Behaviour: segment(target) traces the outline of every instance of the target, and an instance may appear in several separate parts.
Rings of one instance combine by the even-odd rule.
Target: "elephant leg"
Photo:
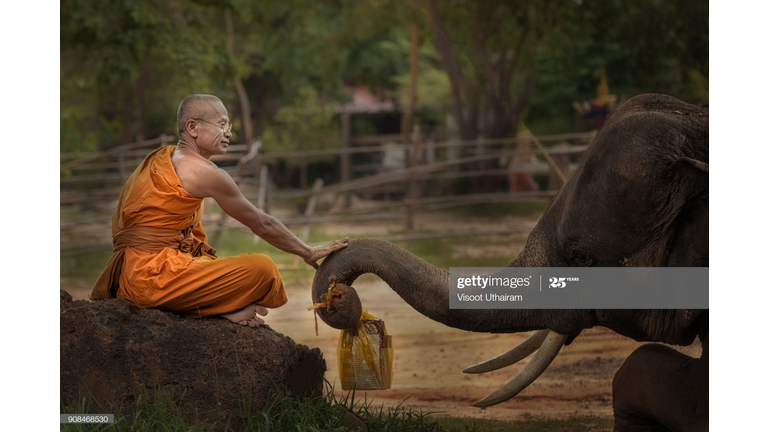
[[[696,359],[683,354],[667,346],[656,344],[648,344],[639,348],[632,353],[617,372],[613,381],[613,402],[615,422],[614,431],[629,432],[704,431],[708,430],[708,364],[706,358]]]

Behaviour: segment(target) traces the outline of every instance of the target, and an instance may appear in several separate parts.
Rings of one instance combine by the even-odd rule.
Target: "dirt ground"
[[[492,358],[516,346],[533,333],[503,334],[474,333],[448,327],[427,318],[414,310],[381,280],[370,275],[359,279],[354,285],[365,309],[385,321],[388,331],[392,334],[395,354],[392,389],[366,392],[361,396],[373,399],[377,405],[394,406],[405,400],[404,406],[439,416],[454,416],[495,419],[509,421],[525,413],[535,416],[565,418],[575,414],[613,417],[611,379],[629,354],[642,344],[604,328],[587,329],[570,345],[564,347],[550,366],[531,386],[507,402],[484,409],[476,408],[471,405],[492,392],[515,376],[528,362],[532,356],[512,366],[490,373],[470,375],[462,372],[465,368]],[[318,318],[319,336],[315,335],[313,314],[305,309],[311,304],[310,287],[290,287],[288,305],[272,311],[265,319],[271,327],[310,347],[318,347],[324,352],[328,368],[326,378],[337,387],[337,395],[341,395],[336,350],[340,331],[326,325]],[[441,232],[458,230],[483,232],[492,229],[505,229],[527,235],[534,227],[540,215],[496,217],[491,219],[458,217],[437,213],[417,215],[415,228]],[[453,252],[460,256],[517,255],[523,246],[513,242],[508,246],[489,245]],[[402,227],[402,222],[380,224],[379,235],[384,236]],[[324,227],[325,232],[346,235],[356,228],[338,225]],[[689,355],[700,356],[701,348],[697,340],[693,346],[675,348]],[[362,228],[370,232],[370,226]]]
[[[509,401],[486,409],[475,408],[471,405],[508,381],[527,364],[530,358],[510,367],[484,374],[470,375],[461,372],[465,368],[492,358],[510,349],[528,337],[532,333],[500,334],[473,333],[444,326],[421,315],[408,305],[382,281],[372,276],[360,278],[354,285],[365,309],[385,321],[388,332],[392,334],[395,354],[393,384],[390,390],[358,392],[356,398],[374,399],[374,405],[394,406],[403,401],[405,407],[432,413],[436,416],[457,416],[511,421],[526,413],[536,416],[564,418],[575,414],[585,415],[612,416],[611,382],[615,373],[629,354],[642,344],[603,328],[590,329],[583,332],[570,346],[566,346],[542,376],[520,394]],[[338,376],[336,348],[340,332],[319,321],[319,336],[315,336],[315,324],[312,312],[306,311],[311,304],[310,281],[301,286],[287,286],[289,302],[285,306],[270,311],[266,321],[272,328],[311,348],[320,347],[329,368],[325,378],[336,386],[338,396],[343,394]],[[535,225],[538,216],[495,218],[491,220],[436,217],[433,213],[417,217],[417,229],[429,225],[429,231],[508,229],[526,235]],[[356,230],[382,237],[402,229],[403,221],[381,223],[378,228],[331,225],[322,227],[328,234],[355,235]],[[69,291],[75,299],[86,299],[92,283],[83,278],[61,278],[61,287]],[[486,250],[482,247],[469,251],[461,251],[464,256],[491,254],[516,255],[523,246],[511,245],[503,250]],[[702,350],[697,340],[693,346],[676,348],[689,355],[699,356]]]
[[[526,365],[530,358],[504,369],[484,374],[470,375],[462,373],[463,369],[496,356],[510,349],[528,337],[532,333],[502,334],[473,333],[448,327],[424,317],[409,306],[381,280],[354,284],[364,306],[371,313],[384,320],[388,330],[393,336],[395,354],[393,384],[390,390],[366,391],[364,396],[386,406],[393,406],[407,398],[406,407],[442,415],[508,420],[512,420],[523,414],[561,418],[576,414],[612,416],[611,382],[614,374],[629,354],[642,344],[603,328],[587,329],[570,346],[566,346],[540,378],[516,397],[502,404],[484,409],[476,408],[471,405],[509,380]],[[325,378],[340,388],[336,353],[339,331],[329,327],[319,320],[319,336],[315,335],[313,314],[305,309],[311,304],[310,288],[290,289],[288,305],[271,311],[265,320],[272,328],[291,337],[298,342],[323,351],[329,369]],[[700,356],[700,346],[695,345],[679,349],[689,355]]]

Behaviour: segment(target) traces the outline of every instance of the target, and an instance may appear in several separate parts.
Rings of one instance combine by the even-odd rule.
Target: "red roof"
[[[336,113],[365,114],[371,114],[388,112],[392,112],[398,109],[391,99],[382,100],[371,93],[369,89],[365,87],[349,87],[348,89],[352,92],[353,98],[352,102],[347,103],[336,108]]]

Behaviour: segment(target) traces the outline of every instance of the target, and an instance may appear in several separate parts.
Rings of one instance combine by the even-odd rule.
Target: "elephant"
[[[666,95],[646,94],[633,97],[620,106],[595,137],[570,179],[557,193],[528,238],[525,247],[509,267],[708,267],[708,106],[699,107]],[[615,431],[653,430],[664,431],[707,430],[709,421],[708,404],[708,310],[647,310],[599,309],[547,310],[500,309],[475,310],[449,308],[449,274],[399,247],[378,239],[358,239],[326,258],[315,275],[312,292],[313,302],[318,303],[330,284],[343,284],[343,293],[317,312],[325,323],[339,329],[352,327],[360,316],[361,305],[352,284],[360,274],[375,273],[418,312],[445,325],[474,332],[511,333],[538,330],[533,336],[503,355],[464,370],[471,374],[503,368],[538,351],[523,371],[499,389],[474,405],[484,407],[509,400],[535,380],[548,366],[564,344],[569,344],[584,330],[601,325],[637,341],[658,342],[643,346],[631,354],[616,374],[613,381]],[[661,344],[691,345],[698,336],[702,344],[701,358],[692,358]]]

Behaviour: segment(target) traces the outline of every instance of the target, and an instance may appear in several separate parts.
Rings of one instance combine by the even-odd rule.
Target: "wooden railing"
[[[251,157],[245,157],[249,147],[242,144],[229,145],[227,154],[211,157],[212,161],[225,165],[225,169],[234,173],[241,166],[232,166],[233,162],[254,164],[256,174],[239,176],[238,183],[246,197],[267,210],[295,199],[308,199],[326,194],[353,193],[367,193],[378,188],[399,191],[394,200],[361,210],[344,209],[343,214],[321,213],[294,216],[282,219],[283,223],[305,225],[339,220],[410,219],[412,211],[479,203],[521,201],[549,201],[556,191],[508,192],[462,195],[412,197],[404,192],[409,181],[418,182],[488,176],[506,176],[512,173],[549,174],[551,184],[562,184],[574,166],[568,162],[569,156],[585,152],[595,133],[572,133],[532,138],[540,142],[576,142],[581,144],[546,148],[540,145],[526,150],[498,149],[491,151],[489,146],[502,146],[513,147],[520,140],[513,138],[466,140],[447,140],[441,136],[425,136],[421,138],[421,161],[427,160],[424,152],[434,152],[436,161],[408,168],[390,169],[372,164],[376,174],[302,190],[281,189],[268,182],[267,170],[281,160],[334,156],[341,158],[345,155],[380,153],[392,147],[383,143],[400,142],[401,134],[358,137],[351,139],[356,146],[315,150],[262,153],[251,152]],[[61,153],[60,205],[65,206],[74,204],[103,205],[115,201],[119,195],[122,185],[147,154],[154,149],[175,141],[174,137],[165,135],[154,139],[125,145],[97,153]],[[487,161],[532,155],[538,155],[536,162],[523,163],[510,168],[483,168]],[[206,216],[210,223],[205,227],[209,233],[241,225],[231,220]],[[62,222],[62,235],[80,224],[74,221]],[[106,211],[102,218],[108,218]]]

